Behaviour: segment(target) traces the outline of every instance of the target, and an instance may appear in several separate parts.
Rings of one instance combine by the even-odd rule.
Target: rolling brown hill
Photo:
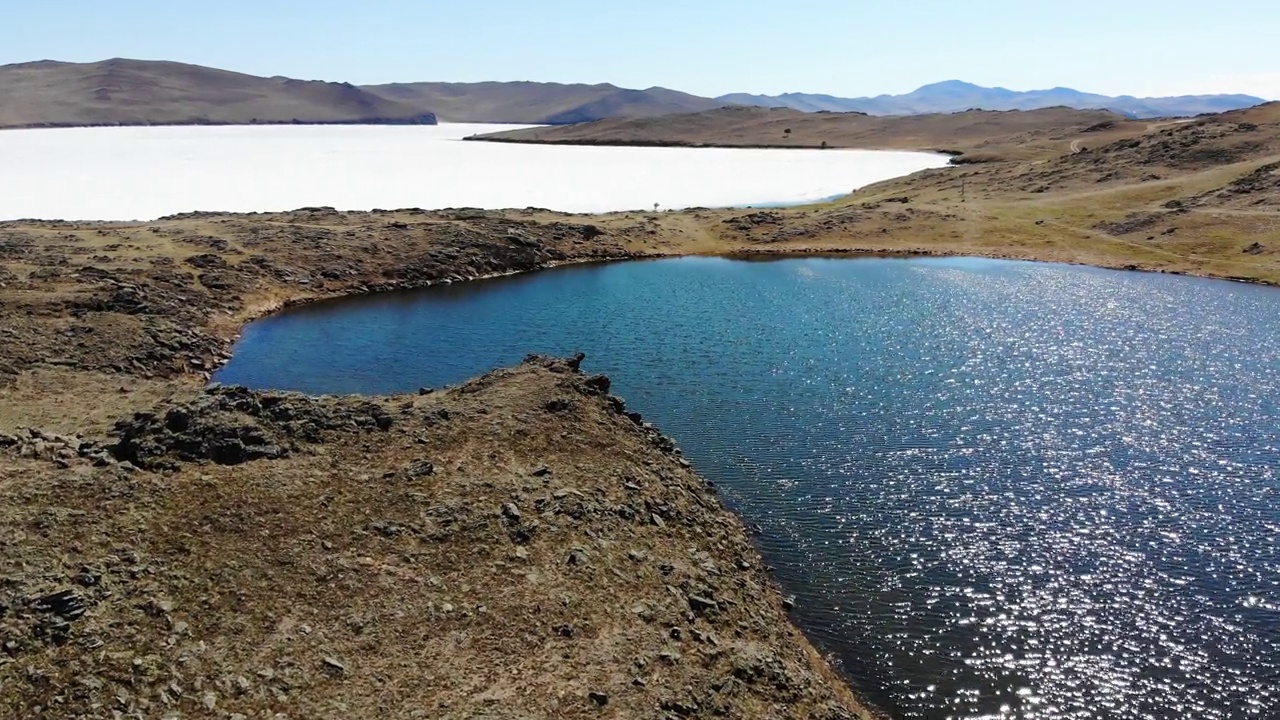
[[[677,113],[699,112],[720,107],[730,103],[658,87],[641,90],[627,89],[608,84],[593,85],[526,82],[443,83],[437,82],[422,82],[364,86],[364,89],[389,99],[431,109],[443,120],[450,122],[473,122],[551,124],[567,124],[614,117],[649,117]]]
[[[1144,134],[1103,143],[1077,145],[1078,152],[1056,158],[1033,171],[1029,169],[1027,175],[1046,182],[1048,191],[1085,181],[1095,184],[1149,183],[1163,178],[1209,172],[1234,166],[1246,167],[1251,163],[1260,163],[1258,170],[1214,190],[1178,203],[1202,205],[1243,204],[1280,205],[1280,175],[1275,172],[1276,161],[1280,160],[1280,101],[1259,106],[1187,120],[1152,123]]]
[[[85,64],[46,61],[0,66],[0,127],[51,127],[55,126],[298,123],[435,124],[435,115],[425,109],[383,97],[348,84],[261,77],[174,62],[115,59]]]
[[[872,117],[855,113],[804,113],[791,109],[733,108],[653,119],[613,119],[565,127],[529,129],[472,137],[487,141],[624,145],[831,148],[939,150],[955,154],[950,167],[927,170],[863,188],[830,204],[753,213],[698,227],[680,228],[679,243],[692,242],[701,253],[748,246],[755,252],[831,251],[936,252],[1056,261],[1195,274],[1280,284],[1280,101],[1188,119],[1133,120],[1105,111],[1052,108],[1028,111],[976,111],[918,116]]]
[[[969,111],[958,113],[886,117],[854,113],[806,112],[785,108],[738,107],[724,107],[707,112],[671,115],[655,118],[613,118],[563,127],[514,130],[478,136],[475,140],[566,144],[714,146],[732,147],[837,148],[932,150],[965,155],[968,161],[980,161],[996,148],[1004,159],[1032,156],[1038,148],[1092,128],[1100,136],[1112,136],[1148,125],[1105,110],[1080,110],[1062,107],[1025,111]]]

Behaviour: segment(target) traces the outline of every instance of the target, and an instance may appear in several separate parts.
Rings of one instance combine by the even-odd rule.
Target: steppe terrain
[[[322,208],[253,215],[191,214],[140,223],[0,222],[0,570],[0,717],[157,717],[173,710],[191,716],[240,717],[856,717],[870,714],[786,617],[788,601],[770,580],[743,527],[663,436],[571,360],[534,359],[455,387],[395,398],[319,398],[202,386],[246,321],[292,303],[532,270],[560,263],[693,253],[935,253],[1037,259],[1280,282],[1280,103],[1186,122],[1136,122],[1092,112],[977,113],[875,126],[884,120],[747,109],[662,120],[647,131],[652,142],[704,144],[817,144],[949,150],[964,164],[874,185],[831,204],[781,209],[567,215],[543,211],[421,210],[351,213]],[[602,124],[505,138],[622,143],[635,125]]]
[[[729,219],[695,247],[708,252],[749,246],[758,250],[871,250],[961,253],[1186,273],[1270,283],[1280,282],[1280,102],[1188,120],[1133,121],[1107,112],[1054,108],[1031,111],[986,111],[887,118],[835,113],[803,113],[786,109],[734,108],[654,119],[612,119],[572,126],[511,131],[471,139],[484,141],[591,144],[935,150],[952,154],[954,167],[926,171],[872,186],[827,205],[755,213],[748,219]]]

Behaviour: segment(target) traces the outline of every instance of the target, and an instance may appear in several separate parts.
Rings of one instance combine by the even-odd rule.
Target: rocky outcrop
[[[724,219],[721,223],[738,232],[749,232],[759,227],[764,226],[779,225],[783,220],[783,216],[775,212],[761,211]]]
[[[1277,196],[1280,192],[1280,162],[1275,162],[1262,165],[1254,171],[1233,181],[1219,193],[1219,198],[1230,199],[1243,196],[1255,205],[1276,204]]]
[[[208,388],[195,399],[153,412],[141,412],[116,424],[118,441],[108,449],[117,460],[128,461],[139,467],[155,469],[175,467],[176,462],[208,460],[222,465],[235,465],[257,459],[286,457],[301,444],[323,443],[331,433],[385,431],[393,425],[393,418],[381,404],[366,400],[325,400],[296,394],[255,392],[241,387],[216,385]]]
[[[96,441],[82,438],[77,435],[64,435],[38,428],[21,428],[18,434],[12,435],[0,433],[0,451],[7,450],[20,459],[35,459],[49,461],[63,468],[70,467],[71,463],[81,458],[86,458],[98,464],[106,464],[106,450]]]

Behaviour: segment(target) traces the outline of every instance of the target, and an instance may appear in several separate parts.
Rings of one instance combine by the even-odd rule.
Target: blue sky
[[[1110,94],[1245,92],[1280,100],[1280,0],[1235,0],[1209,3],[1184,0],[1077,0],[1049,5],[1031,0],[896,0],[653,0],[619,3],[602,0],[361,0],[217,0],[1,0],[0,5],[0,63],[53,59],[82,62],[117,57],[177,60],[258,74],[356,82],[522,80],[613,83],[629,87],[667,86],[699,94],[809,92],[854,95],[906,92],[928,82],[953,78],[1023,90],[1061,85]]]

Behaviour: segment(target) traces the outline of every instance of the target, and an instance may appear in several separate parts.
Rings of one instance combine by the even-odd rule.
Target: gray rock
[[[670,700],[663,700],[660,704],[661,709],[675,714],[679,716],[692,716],[699,712],[701,708],[696,702],[691,701],[687,702],[672,699]]]
[[[331,656],[326,656],[322,662],[322,666],[325,672],[333,676],[341,676],[346,674],[347,670],[346,666],[337,659]]]
[[[184,432],[189,428],[192,417],[190,412],[184,408],[178,407],[170,409],[166,414],[165,419],[165,426],[169,431],[178,433]]]
[[[65,620],[75,620],[81,617],[87,610],[90,602],[82,595],[74,590],[67,589],[45,595],[40,597],[33,602],[33,609],[53,614]]]
[[[405,470],[406,476],[411,479],[417,479],[426,476],[434,475],[434,464],[428,461],[424,460],[409,465]]]
[[[690,608],[696,612],[701,612],[714,611],[719,609],[719,605],[715,600],[694,594],[689,594],[687,598]]]

